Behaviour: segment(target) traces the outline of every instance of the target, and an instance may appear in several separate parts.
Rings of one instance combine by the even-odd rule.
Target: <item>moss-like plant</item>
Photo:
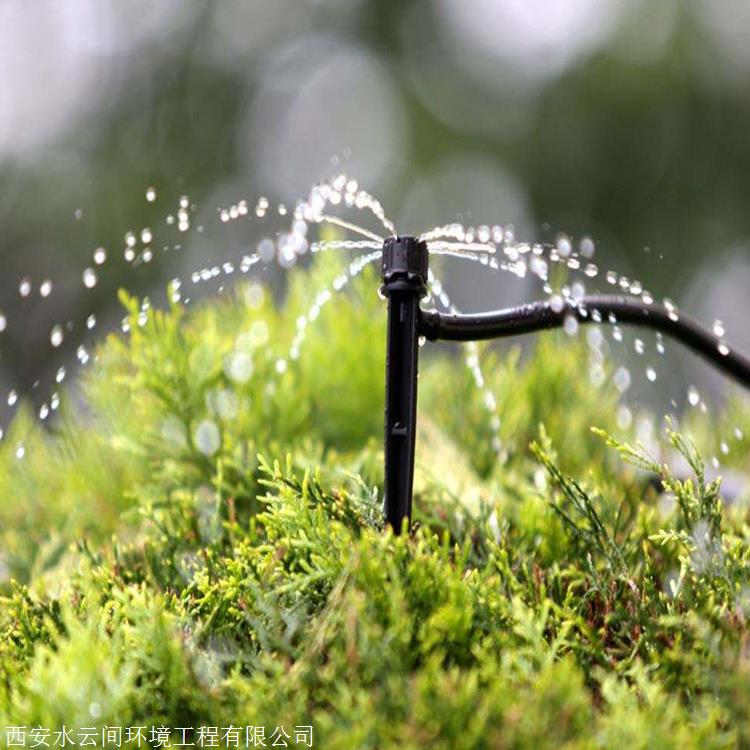
[[[421,379],[414,534],[396,538],[382,527],[383,312],[372,273],[321,305],[316,293],[339,273],[333,261],[295,273],[283,307],[254,283],[193,310],[146,311],[126,296],[132,334],[104,341],[83,383],[87,409],[75,412],[63,402],[59,421],[49,433],[21,414],[0,446],[0,727],[25,728],[27,747],[36,728],[98,731],[98,746],[118,746],[108,727],[164,727],[146,742],[157,747],[171,728],[173,745],[190,726],[196,746],[209,746],[215,729],[222,747],[259,739],[247,727],[264,727],[267,745],[308,746],[309,735],[294,728],[312,726],[314,748],[750,748],[750,660],[748,650],[750,528],[746,509],[722,503],[719,481],[708,481],[698,450],[675,430],[668,438],[692,469],[692,478],[676,477],[666,465],[617,428],[618,391],[608,382],[594,388],[581,370],[587,347],[564,337],[545,337],[522,364],[516,352],[480,349],[484,377],[495,398],[493,421],[472,374],[447,352],[424,351]],[[313,305],[320,312],[294,346],[298,320]],[[732,404],[735,423],[750,420],[744,406]],[[696,431],[711,436],[709,423]]]

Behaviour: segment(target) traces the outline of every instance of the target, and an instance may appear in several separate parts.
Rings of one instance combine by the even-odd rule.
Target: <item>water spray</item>
[[[411,521],[416,432],[419,337],[434,341],[474,341],[500,338],[564,327],[569,319],[581,324],[609,321],[650,328],[677,340],[745,387],[750,389],[750,359],[732,350],[718,337],[687,316],[661,305],[618,295],[595,295],[556,304],[550,300],[533,302],[512,308],[470,315],[422,311],[419,301],[426,295],[429,264],[428,242],[412,236],[393,236],[385,239],[382,256],[382,292],[388,301],[385,413],[385,520],[398,535]]]

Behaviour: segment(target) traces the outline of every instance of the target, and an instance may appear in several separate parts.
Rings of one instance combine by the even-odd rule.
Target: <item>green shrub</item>
[[[0,725],[29,727],[215,727],[284,726],[294,747],[293,726],[314,726],[313,746],[329,748],[679,748],[750,747],[750,690],[746,619],[750,607],[748,517],[742,506],[727,510],[692,443],[673,430],[668,439],[690,464],[694,478],[679,479],[616,428],[617,394],[610,382],[594,389],[580,371],[586,344],[550,334],[523,363],[515,350],[480,349],[483,373],[496,400],[497,426],[470,372],[445,351],[424,351],[421,381],[414,534],[397,538],[382,528],[383,310],[371,272],[321,306],[295,357],[288,356],[299,320],[340,270],[329,260],[293,275],[286,303],[278,309],[256,284],[192,310],[147,311],[125,295],[133,334],[104,341],[82,384],[89,407],[79,414],[65,404],[53,432],[45,432],[23,414],[0,445],[0,570],[6,570],[0,614]],[[750,421],[748,410],[738,403],[731,406],[734,422]],[[710,446],[711,424],[694,426]],[[23,461],[14,456],[18,441],[27,447]]]

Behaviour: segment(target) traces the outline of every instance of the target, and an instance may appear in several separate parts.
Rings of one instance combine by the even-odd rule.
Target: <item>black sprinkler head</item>
[[[385,239],[383,247],[382,266],[383,291],[387,294],[396,282],[422,289],[422,296],[426,295],[428,274],[428,249],[425,241],[413,236],[392,236]]]

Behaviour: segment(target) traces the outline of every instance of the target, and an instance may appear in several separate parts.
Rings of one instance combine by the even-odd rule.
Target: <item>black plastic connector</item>
[[[410,236],[394,236],[386,239],[383,246],[381,291],[388,299],[388,323],[386,365],[385,422],[385,519],[397,535],[401,532],[404,521],[411,518],[416,429],[418,360],[420,316],[420,300],[427,292],[428,252],[426,243]]]

